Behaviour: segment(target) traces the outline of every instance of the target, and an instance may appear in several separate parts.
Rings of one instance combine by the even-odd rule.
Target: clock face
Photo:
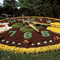
[[[60,33],[59,35],[60,32],[59,27],[59,23],[60,21],[57,19],[48,18],[44,17],[15,17],[17,18],[12,18],[4,19],[0,21],[0,43],[3,44],[10,46],[23,47],[29,48],[32,47],[39,47],[43,46],[52,45],[60,43]],[[37,28],[39,32],[38,33],[36,29],[35,31],[35,29],[30,26],[32,25],[28,25],[30,24],[26,21],[28,21],[32,22],[33,21],[41,23],[46,23],[44,24],[36,24],[30,23],[33,25]],[[52,24],[56,23],[55,24],[55,25]],[[53,25],[48,25],[51,24]]]

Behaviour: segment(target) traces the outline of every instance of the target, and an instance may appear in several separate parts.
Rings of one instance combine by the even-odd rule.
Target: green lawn
[[[47,53],[37,54],[27,54],[29,55],[24,54],[22,55],[17,53],[17,54],[6,52],[0,50],[0,60],[60,60],[60,51],[51,52]]]

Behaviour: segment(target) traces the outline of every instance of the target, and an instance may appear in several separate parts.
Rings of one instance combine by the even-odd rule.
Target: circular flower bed
[[[7,23],[8,21],[9,25],[8,23],[9,28],[11,25],[13,28],[5,32],[1,33],[0,34],[0,49],[6,51],[10,52],[10,53],[14,52],[15,53],[23,53],[21,54],[26,53],[26,54],[33,53],[31,54],[36,53],[37,53],[41,52],[39,53],[46,52],[57,50],[59,50],[60,48],[60,35],[55,33],[52,31],[52,32],[48,30],[47,30],[48,29],[50,28],[47,26],[45,25],[37,25],[39,24],[35,25],[39,31],[39,33],[24,23],[25,24],[22,24],[24,20],[25,21],[32,19],[30,20],[33,21],[37,21],[41,23],[45,23],[49,24],[53,22],[60,22],[60,19],[45,17],[36,17],[34,16],[29,19],[29,16],[25,17],[17,17],[11,18],[1,19],[0,22],[3,23]],[[46,27],[48,27],[48,28],[46,29]]]

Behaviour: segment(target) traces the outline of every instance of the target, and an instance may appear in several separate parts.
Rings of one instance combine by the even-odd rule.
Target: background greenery
[[[16,53],[16,54],[3,51],[0,50],[0,60],[60,60],[60,51],[55,52],[57,51],[54,52],[50,52],[39,54],[27,54],[29,55],[25,54],[21,55],[22,54]]]
[[[59,0],[18,0],[18,2],[15,0],[4,0],[3,2],[3,6],[0,6],[0,15],[3,13],[5,13],[9,15],[21,16],[23,14],[26,16],[38,16],[49,17],[60,18],[60,4]],[[16,8],[19,7],[20,7],[20,9]]]

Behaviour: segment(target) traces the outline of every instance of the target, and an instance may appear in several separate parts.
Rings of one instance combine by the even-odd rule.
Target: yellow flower
[[[37,48],[35,48],[35,52],[36,54],[40,52],[41,51]]]
[[[15,49],[14,53],[19,53],[20,48],[18,47],[16,48]]]
[[[26,49],[26,54],[29,54],[30,52],[30,48]]]
[[[18,50],[20,51],[18,52],[23,54],[26,50],[26,48],[21,48]]]
[[[31,54],[35,53],[35,49],[37,48],[30,48],[30,53],[33,53]]]

